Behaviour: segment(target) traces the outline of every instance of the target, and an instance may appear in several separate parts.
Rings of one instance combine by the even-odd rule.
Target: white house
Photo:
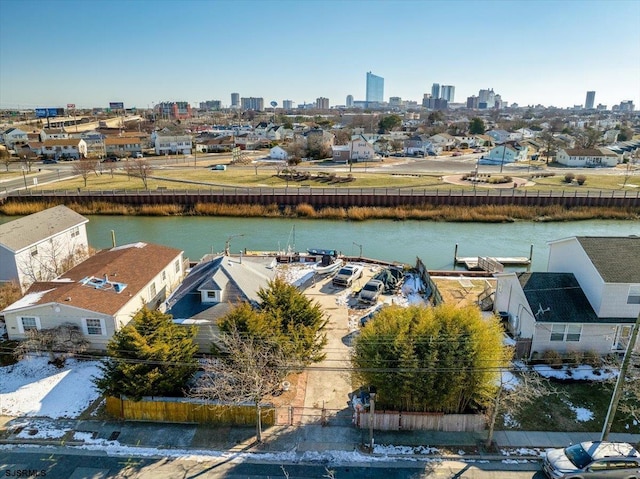
[[[53,279],[65,270],[87,257],[88,253],[88,242],[86,230],[88,219],[65,206],[61,205],[0,225],[0,282],[16,281],[24,291],[35,281]]]
[[[192,140],[190,136],[186,135],[166,136],[156,134],[154,144],[156,155],[175,154],[191,154],[192,148]]]
[[[49,329],[67,323],[79,326],[90,343],[90,349],[105,350],[107,343],[114,333],[127,324],[136,313],[145,305],[153,309],[162,304],[167,296],[183,277],[183,256],[180,250],[163,246],[144,243],[134,243],[101,251],[52,281],[34,283],[24,297],[3,310],[9,339],[18,340],[24,339],[29,329]]]
[[[608,149],[590,148],[568,148],[559,150],[556,157],[556,161],[560,164],[575,167],[612,167],[617,165],[620,161],[620,157],[614,152]]]
[[[334,161],[356,162],[369,161],[377,160],[374,148],[363,136],[358,136],[358,137],[350,141],[345,145],[336,146],[332,147],[332,153]]]
[[[497,281],[495,308],[505,320],[507,329],[516,338],[518,355],[524,357],[542,356],[547,349],[563,353],[574,351],[593,351],[601,355],[624,352],[628,344],[632,327],[640,311],[640,236],[624,237],[573,237],[550,242],[548,272],[534,273],[504,273],[496,275]],[[636,344],[636,350],[640,352],[640,344]]]
[[[39,132],[40,142],[44,142],[48,140],[52,140],[69,139],[69,134],[62,128],[44,128]]]
[[[16,144],[26,144],[28,141],[28,134],[22,130],[13,127],[9,128],[3,132],[2,137],[4,143],[8,149],[14,149]]]
[[[479,164],[491,164],[491,165],[512,163],[518,161],[526,161],[529,147],[515,143],[504,143],[493,148],[485,155],[478,160]]]
[[[268,288],[269,282],[275,278],[276,271],[273,267],[273,258],[245,257],[237,258],[222,255],[208,258],[194,267],[185,278],[183,282],[167,300],[167,313],[171,314],[178,325],[198,325],[197,342],[201,352],[210,352],[211,346],[218,335],[217,320],[231,311],[234,305],[243,302],[255,306],[259,303],[258,290]]]
[[[66,158],[78,159],[87,157],[87,143],[82,139],[69,139],[60,139],[46,140],[42,142],[41,151],[44,156],[51,157],[55,159]]]
[[[435,149],[447,151],[451,149],[455,146],[455,139],[453,136],[446,133],[440,133],[430,137],[429,139],[434,146]]]
[[[271,148],[269,154],[269,158],[274,159],[280,160],[284,160],[285,161],[289,159],[289,155],[286,150],[279,146],[274,146],[276,147]]]

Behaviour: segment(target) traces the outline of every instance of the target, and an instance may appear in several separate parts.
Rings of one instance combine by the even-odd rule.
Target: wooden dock
[[[460,257],[457,255],[458,249],[458,245],[456,243],[454,255],[454,266],[459,265],[464,265],[467,270],[472,271],[477,271],[479,270],[493,273],[496,272],[502,272],[505,266],[526,266],[528,271],[532,261],[533,247],[531,244],[529,257],[520,256],[512,257],[487,256],[467,257]]]

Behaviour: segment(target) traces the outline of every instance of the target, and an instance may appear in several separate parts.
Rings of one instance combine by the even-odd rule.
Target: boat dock
[[[467,270],[472,271],[484,271],[493,273],[496,272],[502,272],[505,266],[526,266],[528,271],[531,264],[533,252],[533,245],[531,245],[529,257],[495,257],[491,256],[463,257],[458,257],[458,244],[455,245],[454,260],[454,266],[460,265],[464,265]]]

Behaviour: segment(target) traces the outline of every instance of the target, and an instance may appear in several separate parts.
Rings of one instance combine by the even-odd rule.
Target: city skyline
[[[420,102],[434,83],[454,86],[457,104],[489,87],[510,104],[567,107],[585,104],[585,91],[597,91],[597,102],[609,107],[627,100],[640,103],[640,3],[634,0],[509,2],[503,1],[325,1],[276,1],[158,2],[113,0],[109,2],[1,0],[0,16],[19,20],[5,23],[0,31],[0,108],[63,107],[70,102],[79,108],[105,106],[110,102],[123,102],[126,107],[147,108],[162,101],[187,101],[193,105],[209,100],[219,100],[227,107],[233,92],[244,98],[264,98],[265,106],[274,101],[290,100],[295,104],[314,103],[317,98],[328,98],[331,105],[344,105],[348,94],[356,101],[366,101],[366,71],[384,78],[384,102],[393,97]],[[348,28],[339,28],[344,19],[354,20]]]

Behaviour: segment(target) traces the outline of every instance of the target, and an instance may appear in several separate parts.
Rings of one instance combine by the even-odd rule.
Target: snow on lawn
[[[540,375],[546,378],[565,379],[596,381],[601,381],[617,377],[617,370],[594,370],[594,368],[588,365],[582,365],[570,368],[564,366],[560,369],[555,369],[548,365],[539,364],[541,365],[535,365],[534,368]]]
[[[67,417],[72,418],[76,417],[92,403],[99,395],[92,382],[92,377],[101,375],[97,361],[79,362],[73,359],[68,359],[64,368],[60,369],[48,364],[48,359],[44,357],[31,357],[20,361],[14,365],[0,368],[0,408],[3,414],[9,416],[35,416],[55,418]]]

